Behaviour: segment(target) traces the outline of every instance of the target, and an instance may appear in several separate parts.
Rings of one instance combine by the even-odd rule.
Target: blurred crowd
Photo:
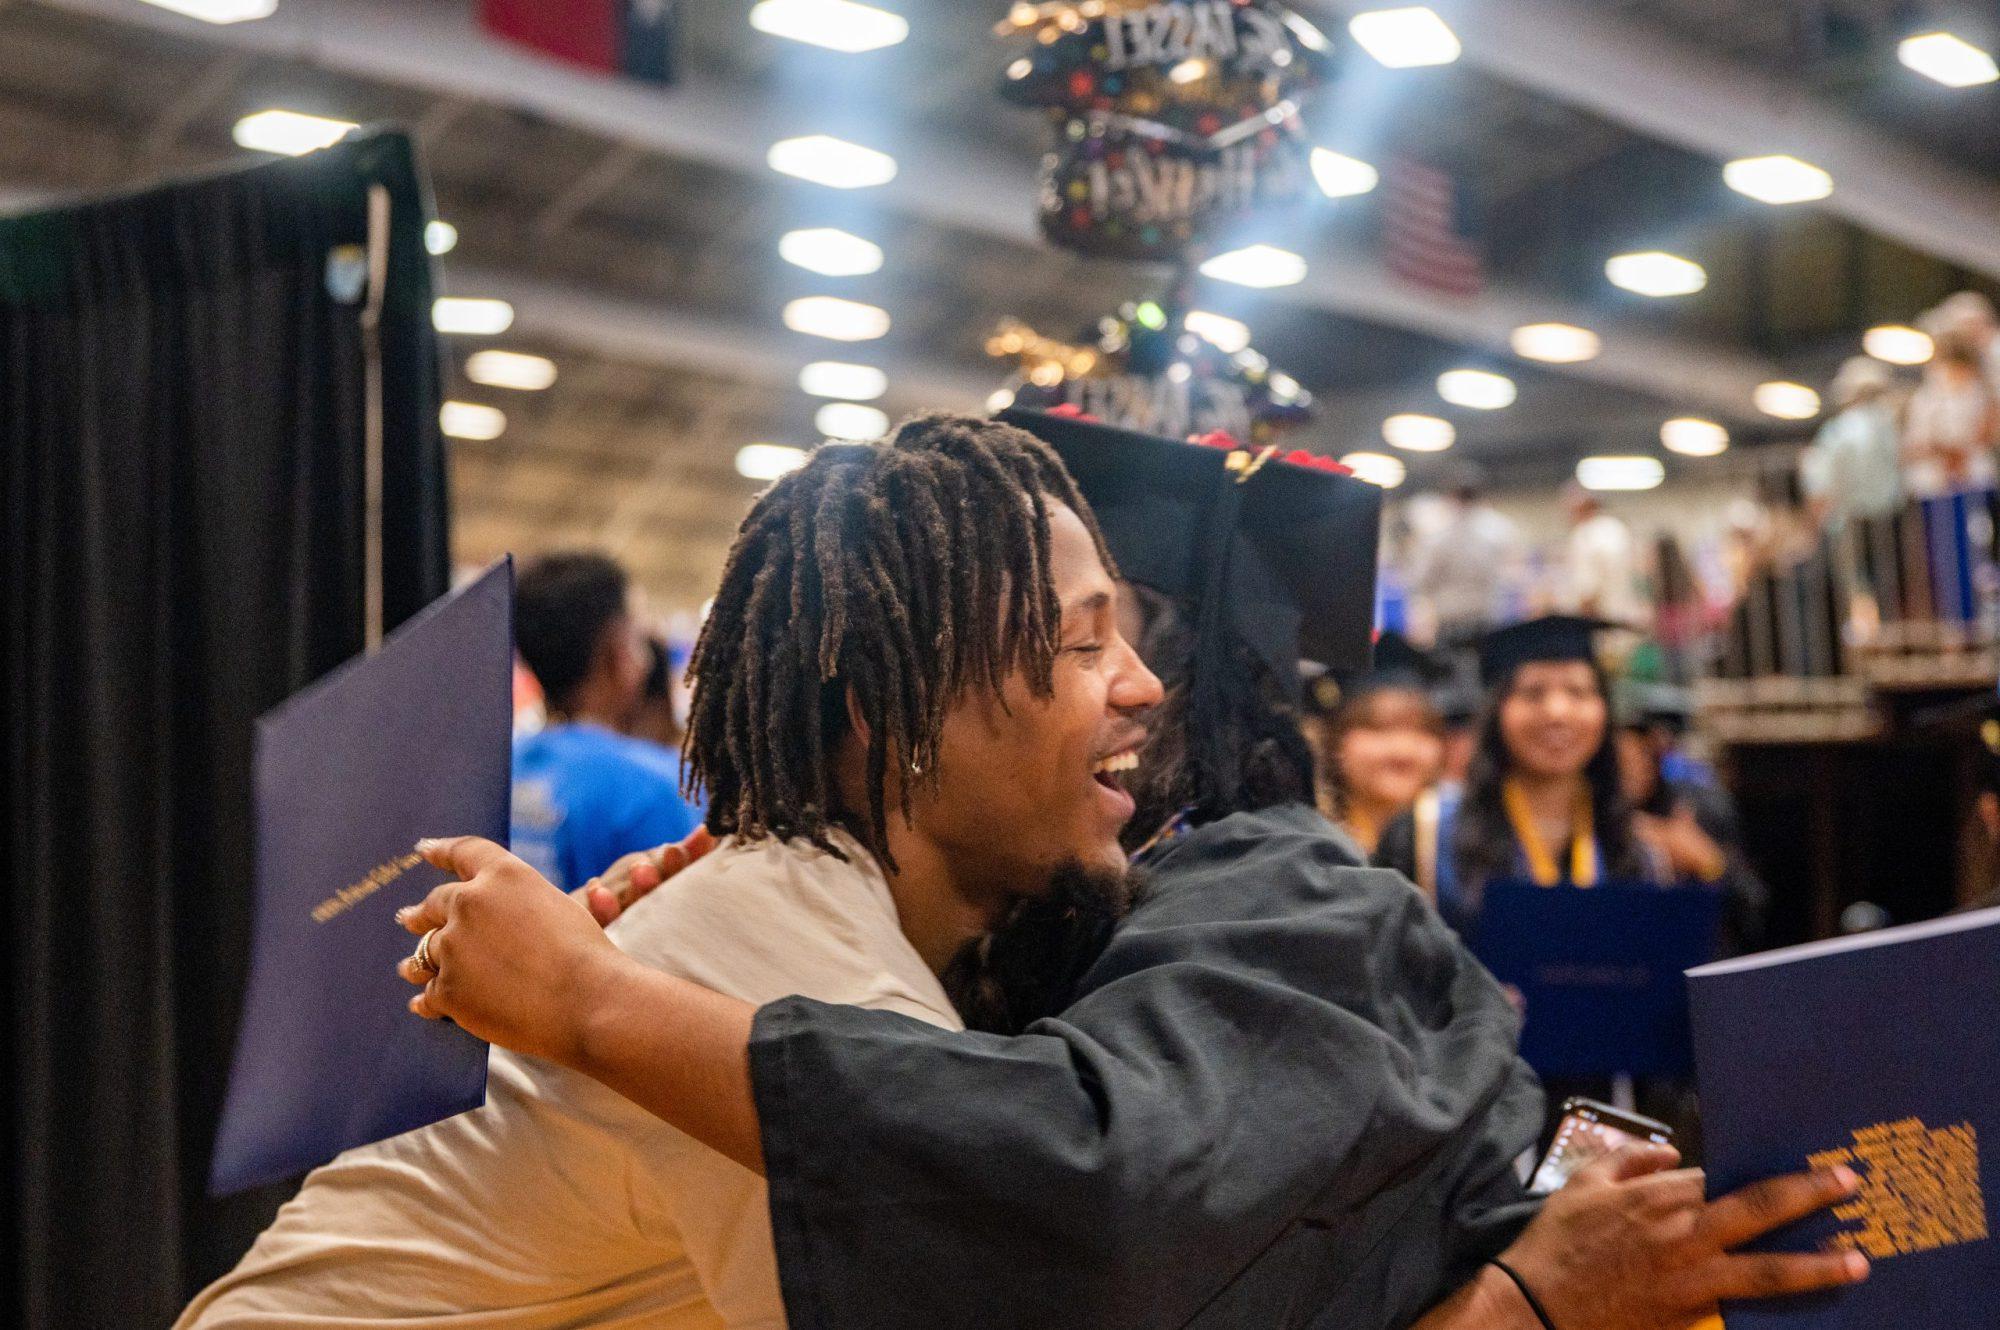
[[[1491,500],[1479,468],[1465,463],[1448,470],[1437,489],[1401,504],[1385,538],[1380,620],[1422,646],[1459,650],[1493,627],[1556,611],[1601,617],[1633,631],[1626,644],[1645,643],[1635,674],[1683,685],[1710,673],[1818,675],[1840,673],[1843,641],[1868,640],[1884,619],[1972,624],[1992,600],[1993,502],[2000,437],[2000,319],[1987,296],[1966,290],[1947,298],[1901,333],[1903,344],[1883,351],[1923,363],[1912,371],[1866,355],[1843,362],[1824,391],[1828,414],[1790,472],[1765,472],[1698,522],[1663,521],[1644,536],[1574,481],[1561,494],[1566,526],[1559,539],[1535,541]],[[1793,615],[1796,628],[1729,626],[1760,585],[1806,565],[1816,585],[1763,591],[1787,604],[1758,606],[1765,619]],[[1759,642],[1725,643],[1724,629]]]
[[[1930,338],[1931,355],[1915,385],[1900,382],[1892,366],[1868,356],[1851,358],[1839,368],[1829,393],[1833,413],[1799,461],[1801,486],[1815,520],[1836,526],[1852,519],[1887,516],[1901,508],[1906,499],[1935,499],[1959,492],[1992,489],[1996,480],[1995,450],[2000,440],[2000,322],[1988,297],[1968,290],[1947,298],[1918,321],[1918,329]]]

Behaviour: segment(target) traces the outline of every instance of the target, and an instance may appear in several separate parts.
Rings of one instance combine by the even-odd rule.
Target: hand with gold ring
[[[495,843],[475,837],[420,841],[417,853],[456,879],[437,886],[421,904],[398,911],[398,922],[422,938],[413,954],[398,963],[400,977],[424,990],[409,1003],[412,1012],[430,1019],[447,1017],[480,1038],[517,1051],[568,1064],[575,1056],[605,977],[636,964],[617,950],[585,907],[561,893],[530,866]]]
[[[430,943],[438,930],[433,929],[426,932],[420,937],[410,961],[414,970],[427,976],[435,976],[439,970],[429,954]]]

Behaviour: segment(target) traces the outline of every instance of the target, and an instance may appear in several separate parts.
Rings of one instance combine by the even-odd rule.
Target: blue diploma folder
[[[2000,909],[1986,911],[1727,961],[1693,970],[1689,978],[1710,1195],[1721,1195],[1759,1179],[1842,1163],[1862,1175],[1863,1189],[1855,1199],[1789,1227],[1757,1244],[1759,1250],[1804,1251],[1852,1245],[1872,1256],[1869,1280],[1838,1292],[1724,1307],[1728,1330],[1990,1330],[2000,1323],[2000,1238],[1992,1230],[2000,1184]]]
[[[1707,887],[1609,883],[1587,888],[1538,886],[1529,882],[1497,881],[1486,886],[1473,950],[1499,980],[1519,988],[1527,1004],[1521,1054],[1543,1077],[1686,1075],[1691,1065],[1684,970],[1715,958],[1721,913],[1721,894]]]
[[[392,920],[397,908],[419,901],[445,877],[411,853],[421,836],[475,834],[506,844],[510,800],[513,572],[505,559],[467,586],[423,611],[387,639],[376,654],[353,661],[259,719],[256,748],[256,920],[250,982],[209,1177],[211,1194],[226,1194],[303,1172],[346,1149],[397,1135],[481,1105],[485,1094],[487,1046],[455,1026],[418,1019],[404,1008],[415,990],[393,972],[416,940]]]

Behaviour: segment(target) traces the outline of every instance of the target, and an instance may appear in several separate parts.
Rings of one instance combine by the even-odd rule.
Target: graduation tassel
[[[1195,766],[1196,805],[1206,805],[1241,784],[1239,745],[1231,741],[1223,724],[1225,671],[1236,667],[1228,657],[1229,626],[1228,603],[1234,538],[1247,484],[1277,450],[1268,446],[1256,454],[1240,449],[1231,452],[1206,514],[1198,551],[1207,555],[1197,609],[1190,686],[1190,750]]]

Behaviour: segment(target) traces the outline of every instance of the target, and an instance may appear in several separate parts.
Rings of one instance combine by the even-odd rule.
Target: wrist
[[[1542,1330],[1542,1324],[1517,1286],[1501,1269],[1490,1263],[1481,1267],[1473,1284],[1474,1299],[1467,1325],[1475,1325],[1484,1330]]]
[[[1531,1262],[1525,1267],[1517,1253],[1507,1252],[1491,1260],[1484,1268],[1485,1272],[1497,1277],[1501,1293],[1507,1300],[1507,1305],[1515,1309],[1515,1320],[1508,1323],[1539,1330],[1558,1330],[1550,1314],[1546,1300],[1547,1281],[1535,1272]]]
[[[608,944],[590,949],[587,960],[580,966],[567,1005],[572,1016],[554,1060],[572,1070],[594,1076],[593,1068],[603,1064],[613,1039],[619,1011],[630,1009],[625,997],[643,968],[615,946]]]

